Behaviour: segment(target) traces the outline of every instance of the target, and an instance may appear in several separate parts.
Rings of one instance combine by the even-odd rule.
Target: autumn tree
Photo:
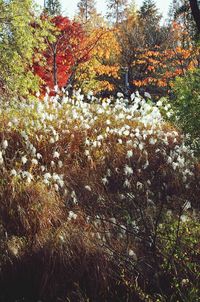
[[[143,5],[139,11],[137,9],[134,2],[128,7],[127,12],[127,17],[120,24],[118,28],[118,41],[121,47],[121,53],[119,62],[120,66],[120,83],[118,83],[118,89],[127,94],[136,89],[135,80],[140,79],[146,78],[147,72],[145,65],[140,64],[137,62],[143,62],[138,58],[149,49],[153,50],[157,50],[157,45],[161,45],[165,39],[164,33],[165,29],[160,25],[159,21],[161,17],[155,5],[152,1],[145,1]],[[151,29],[147,28],[152,25]],[[144,59],[143,61],[145,64],[146,62]]]
[[[162,96],[167,94],[170,90],[173,80],[178,76],[184,76],[187,70],[192,70],[195,66],[195,53],[192,48],[186,50],[180,47],[177,47],[173,49],[159,49],[151,51],[147,49],[144,52],[143,50],[139,56],[138,54],[138,59],[135,63],[135,67],[139,65],[143,73],[139,74],[138,78],[133,81],[134,84],[137,88],[147,90],[153,94],[157,96]]]
[[[119,59],[120,71],[120,76],[118,82],[118,90],[124,93],[127,89],[134,90],[133,84],[133,80],[138,76],[138,72],[141,71],[137,68],[133,67],[134,61],[136,60],[139,53],[139,50],[145,48],[145,41],[143,32],[143,28],[140,26],[138,13],[135,6],[133,5],[127,10],[127,17],[120,25],[118,31],[117,37],[121,50]]]
[[[54,25],[54,29],[52,30],[52,34],[54,34],[54,39],[46,39],[46,43],[47,47],[43,53],[43,57],[45,58],[44,62],[35,62],[34,67],[35,72],[43,81],[45,86],[49,86],[52,90],[56,85],[60,88],[66,86],[70,77],[74,72],[78,64],[87,60],[88,58],[88,51],[85,45],[85,34],[83,28],[78,22],[70,21],[67,17],[57,16],[51,19],[51,23]]]
[[[171,6],[170,12],[171,16],[170,18],[171,22],[175,22],[174,21],[183,27],[190,37],[190,41],[185,35],[183,35],[182,39],[182,43],[184,47],[188,47],[188,41],[191,45],[191,43],[195,44],[198,40],[199,39],[199,35],[197,27],[193,17],[190,5],[190,2],[187,0],[174,0]]]
[[[118,58],[120,54],[120,46],[117,40],[115,30],[102,26],[104,27],[94,27],[91,31],[87,38],[88,39],[87,44],[90,46],[89,51],[90,55],[88,61],[79,65],[77,71],[76,77],[76,81],[79,87],[81,87],[84,92],[92,91],[95,93],[105,94],[115,91],[117,82],[119,77],[119,69]]]
[[[178,76],[184,76],[188,70],[192,70],[198,66],[198,50],[191,45],[187,48],[182,47],[180,42],[183,35],[187,34],[178,23],[172,23],[170,30],[168,34],[167,41],[160,45],[153,48],[148,48],[140,49],[140,52],[137,56],[137,58],[134,63],[134,68],[138,69],[139,67],[140,71],[137,77],[133,80],[134,85],[140,89],[147,90],[147,89],[153,94],[162,96],[168,94],[171,89],[173,84],[172,81]]]
[[[77,5],[78,9],[78,16],[82,23],[84,23],[88,21],[90,17],[96,13],[95,2],[94,0],[80,0]]]
[[[121,22],[118,28],[118,41],[120,45],[121,51],[118,63],[119,63],[119,69],[118,90],[126,93],[127,91],[131,92],[139,89],[141,91],[147,91],[156,96],[166,95],[169,91],[171,87],[171,81],[177,76],[183,76],[188,69],[192,69],[197,63],[196,54],[195,50],[191,47],[186,48],[182,47],[181,41],[186,33],[182,27],[178,23],[173,23],[169,25],[162,25],[160,21],[161,17],[153,1],[147,0],[138,12],[136,8],[133,4],[127,11],[127,18]]]

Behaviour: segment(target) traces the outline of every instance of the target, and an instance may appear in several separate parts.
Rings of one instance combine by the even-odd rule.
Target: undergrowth
[[[0,247],[0,301],[88,301],[199,301],[199,246],[198,242],[199,230],[199,165],[192,150],[185,144],[185,136],[163,119],[158,106],[144,100],[138,95],[132,95],[129,102],[120,96],[115,100],[97,100],[91,97],[90,103],[84,102],[82,94],[78,91],[71,97],[45,96],[43,100],[27,100],[20,103],[10,102],[1,104],[0,115],[0,230],[1,234]]]

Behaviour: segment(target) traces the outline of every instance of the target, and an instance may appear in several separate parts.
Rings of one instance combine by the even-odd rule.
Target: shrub
[[[175,95],[175,99],[172,104],[174,112],[173,118],[178,125],[183,129],[184,133],[188,133],[190,135],[189,142],[197,151],[199,154],[200,146],[200,136],[199,132],[200,126],[200,121],[199,117],[200,113],[200,70],[197,69],[192,72],[188,72],[185,77],[177,78],[174,84],[174,88],[173,88]]]
[[[19,284],[12,298],[8,298],[10,292],[2,293],[3,301],[25,298],[29,301],[41,298],[45,301],[79,301],[132,301],[153,301],[160,295],[170,298],[174,277],[167,273],[164,266],[166,258],[171,265],[175,257],[173,240],[167,237],[167,242],[162,241],[163,231],[169,236],[167,227],[161,229],[161,225],[165,223],[167,212],[172,211],[175,221],[174,230],[178,228],[177,222],[184,212],[186,203],[197,209],[199,202],[199,167],[192,150],[185,143],[185,137],[173,126],[163,120],[158,106],[147,102],[138,95],[132,95],[132,102],[129,106],[121,96],[112,105],[109,99],[88,104],[82,101],[83,97],[79,92],[75,92],[72,98],[65,97],[61,98],[45,96],[44,100],[31,100],[17,104],[3,104],[0,119],[0,215],[3,235],[0,247],[2,248],[1,275],[5,290]],[[163,249],[166,244],[171,244],[165,255]]]
[[[200,301],[199,276],[200,251],[199,246],[199,241],[200,227],[198,219],[194,219],[194,215],[191,215],[191,209],[185,209],[184,213],[177,218],[171,213],[167,214],[163,222],[160,226],[161,237],[161,251],[163,254],[163,262],[162,267],[166,274],[172,279],[171,286],[171,301]]]

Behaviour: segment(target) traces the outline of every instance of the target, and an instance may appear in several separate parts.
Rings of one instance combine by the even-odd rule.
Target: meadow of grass
[[[200,167],[193,151],[186,143],[186,137],[172,125],[164,120],[161,112],[165,111],[169,115],[171,110],[169,105],[162,107],[144,99],[137,93],[132,95],[130,100],[126,100],[119,93],[116,99],[98,100],[89,94],[87,103],[80,91],[75,91],[72,97],[50,96],[46,94],[43,99],[32,99],[19,102],[10,101],[2,102],[0,112],[0,286],[0,301],[64,301],[200,301],[199,282],[199,244],[200,230],[199,223]]]

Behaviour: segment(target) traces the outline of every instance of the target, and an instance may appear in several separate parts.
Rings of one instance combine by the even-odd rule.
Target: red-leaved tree
[[[89,58],[89,52],[88,48],[86,44],[86,36],[81,24],[70,20],[67,17],[57,16],[53,18],[52,17],[51,21],[54,26],[53,34],[55,38],[54,40],[47,38],[46,41],[47,46],[45,51],[41,54],[44,58],[43,62],[34,62],[34,70],[37,75],[43,80],[44,86],[48,86],[52,90],[56,85],[60,88],[66,86],[69,80],[70,76],[72,76],[77,65],[88,60]]]

